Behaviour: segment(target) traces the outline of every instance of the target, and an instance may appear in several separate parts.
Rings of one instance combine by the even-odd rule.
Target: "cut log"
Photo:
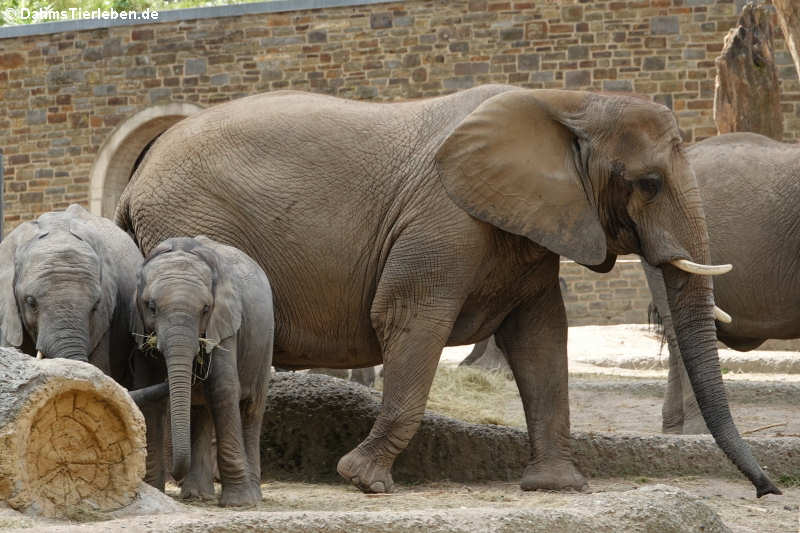
[[[70,517],[81,511],[109,511],[128,505],[133,501],[145,472],[146,444],[144,419],[124,388],[89,364],[61,359],[37,360],[12,348],[0,348],[0,501],[5,501],[13,508],[31,515],[51,517]]]
[[[799,77],[800,75],[800,4],[795,0],[771,0],[777,12],[779,22],[787,48],[792,56]]]
[[[744,8],[738,22],[738,26],[730,30],[725,38],[722,54],[715,60],[717,71],[713,112],[719,134],[734,132],[752,132],[764,135],[780,141],[783,137],[783,116],[780,103],[780,89],[773,51],[773,40],[772,15],[769,7],[762,4],[747,3]]]

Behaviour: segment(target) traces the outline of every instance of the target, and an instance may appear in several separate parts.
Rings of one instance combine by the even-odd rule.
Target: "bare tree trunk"
[[[747,131],[762,134],[777,140],[783,140],[783,117],[780,105],[780,88],[773,53],[773,33],[771,12],[768,6],[751,2],[744,7],[736,28],[731,29],[725,39],[721,56],[716,59],[717,72],[714,105],[714,117],[719,133]]]
[[[32,514],[53,517],[71,517],[82,510],[106,511],[120,508],[132,502],[145,473],[146,444],[144,419],[126,391],[98,369],[88,364],[64,359],[37,360],[15,349],[0,347],[0,501],[6,501],[12,508]]]
[[[799,76],[800,76],[800,3],[796,0],[771,0],[777,12],[779,22],[787,48],[792,56]]]

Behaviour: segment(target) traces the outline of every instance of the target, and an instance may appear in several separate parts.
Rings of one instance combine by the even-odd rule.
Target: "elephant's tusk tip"
[[[39,360],[43,359],[44,357],[41,351],[37,351],[36,359]]]
[[[731,264],[713,265],[708,265],[696,263],[685,259],[675,259],[669,262],[677,268],[686,272],[702,275],[720,275],[731,271],[733,267]]]
[[[732,322],[732,316],[727,313],[717,306],[715,304],[714,309],[714,316],[716,320],[723,323],[728,324]]]

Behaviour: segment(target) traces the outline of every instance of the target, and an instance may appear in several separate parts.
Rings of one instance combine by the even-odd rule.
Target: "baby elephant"
[[[131,238],[111,221],[91,214],[79,205],[73,204],[64,211],[42,214],[36,221],[26,222],[14,229],[0,244],[0,346],[14,346],[33,356],[74,359],[94,364],[126,387],[131,387],[129,355],[136,344],[130,333],[135,313],[133,298],[138,273],[142,263],[141,253]]]
[[[259,439],[272,356],[274,327],[271,287],[263,270],[243,252],[201,236],[196,238],[174,238],[165,241],[154,249],[144,263],[138,279],[137,302],[145,333],[154,333],[156,346],[165,358],[169,383],[172,449],[172,475],[177,480],[183,480],[181,497],[214,498],[213,463],[210,459],[212,420],[217,440],[217,460],[222,486],[220,506],[255,504],[261,500]]]

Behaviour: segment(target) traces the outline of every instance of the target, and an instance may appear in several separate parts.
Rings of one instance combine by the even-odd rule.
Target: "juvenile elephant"
[[[23,223],[12,231],[0,245],[0,345],[14,346],[31,355],[76,359],[94,364],[125,386],[131,387],[133,378],[129,369],[129,358],[137,343],[131,334],[135,310],[133,299],[137,274],[142,262],[142,255],[130,237],[111,221],[91,214],[80,206],[72,204],[65,211],[42,214],[36,221]]]
[[[169,387],[172,452],[172,476],[182,482],[181,497],[214,498],[213,459],[209,456],[214,429],[217,437],[217,460],[222,486],[220,504],[224,506],[253,504],[261,500],[259,439],[271,364],[274,329],[271,288],[263,270],[243,252],[201,236],[196,238],[175,238],[167,240],[152,250],[143,265],[136,295],[144,332],[156,334],[157,347],[166,361]]]
[[[639,253],[663,281],[689,374],[704,415],[721,448],[763,494],[779,492],[759,466],[732,421],[722,383],[715,338],[711,278],[694,272],[719,273],[728,270],[691,263],[709,263],[708,242],[701,202],[674,117],[668,108],[634,98],[555,90],[523,90],[510,86],[488,85],[443,97],[398,104],[366,103],[298,92],[278,92],[252,96],[216,106],[180,121],[155,142],[122,195],[115,220],[133,233],[146,252],[171,235],[203,233],[237,246],[257,260],[269,276],[275,292],[276,330],[275,361],[278,366],[348,368],[384,363],[383,408],[367,438],[338,462],[338,473],[366,492],[392,490],[391,466],[417,430],[443,346],[474,343],[493,334],[508,357],[525,409],[533,456],[521,479],[523,489],[581,488],[586,481],[575,466],[570,447],[566,344],[567,324],[558,281],[559,254],[601,269],[618,254]]]
[[[768,339],[800,338],[800,284],[798,259],[800,252],[800,145],[781,143],[754,133],[731,133],[708,139],[691,146],[686,152],[696,175],[705,210],[712,260],[736,265],[732,272],[715,280],[713,291],[716,302],[732,316],[732,322],[717,321],[717,338],[731,348],[742,351],[752,350]],[[703,433],[708,432],[682,364],[680,347],[676,340],[670,308],[662,294],[653,291],[654,301],[663,321],[670,351],[669,378],[663,409],[663,431],[669,433]]]

